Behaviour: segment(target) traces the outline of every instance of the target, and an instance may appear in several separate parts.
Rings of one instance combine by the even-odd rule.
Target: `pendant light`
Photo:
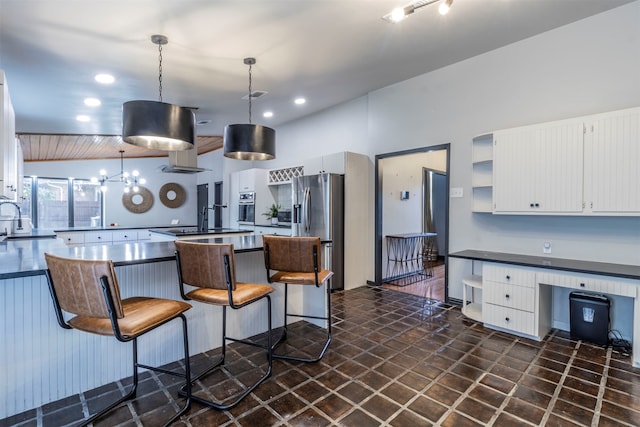
[[[224,130],[223,147],[224,145],[224,156],[235,159],[242,160],[268,160],[275,159],[275,129],[263,126],[251,124],[252,114],[252,67],[256,62],[255,58],[244,58],[244,64],[249,65],[249,124],[235,124],[227,125]]]
[[[168,43],[168,38],[163,35],[151,35],[151,41],[158,46],[159,54],[159,101],[137,100],[125,102],[123,106],[123,124],[122,137],[124,141],[130,144],[156,150],[176,151],[192,149],[195,145],[195,115],[191,109],[172,104],[162,102],[162,46]]]
[[[100,188],[102,192],[107,192],[107,182],[119,182],[124,184],[124,193],[128,193],[132,191],[136,194],[139,190],[139,185],[143,185],[147,182],[145,179],[139,176],[139,172],[135,170],[130,174],[124,170],[124,150],[119,150],[120,156],[120,172],[110,176],[107,173],[106,169],[99,170],[100,178],[91,177],[90,181],[94,183],[100,183]]]

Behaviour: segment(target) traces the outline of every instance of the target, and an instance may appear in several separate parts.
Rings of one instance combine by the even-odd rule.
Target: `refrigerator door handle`
[[[303,207],[303,226],[305,233],[309,234],[311,226],[311,220],[310,191],[311,191],[309,187],[306,187],[304,192]]]

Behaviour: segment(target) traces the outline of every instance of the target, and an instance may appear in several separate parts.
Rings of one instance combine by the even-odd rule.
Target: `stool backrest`
[[[49,279],[61,308],[65,311],[77,315],[104,318],[109,318],[108,304],[106,300],[100,278],[106,278],[113,302],[116,318],[124,318],[119,287],[112,262],[108,260],[82,260],[59,257],[45,252],[45,259],[47,264]]]
[[[203,243],[176,240],[175,244],[181,280],[184,284],[204,288],[222,289],[227,290],[227,281],[229,281],[233,292],[236,288],[234,248],[232,244],[225,244]],[[225,264],[225,258],[227,259],[228,267]]]
[[[316,271],[321,265],[320,237],[291,237],[264,235],[263,240],[265,255],[265,264],[268,269],[292,272],[303,272],[310,273]],[[317,255],[314,261],[314,248]]]

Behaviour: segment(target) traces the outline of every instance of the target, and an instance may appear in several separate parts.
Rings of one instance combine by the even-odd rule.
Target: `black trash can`
[[[570,292],[570,335],[572,339],[578,339],[601,345],[608,345],[610,300],[603,295],[580,292]]]

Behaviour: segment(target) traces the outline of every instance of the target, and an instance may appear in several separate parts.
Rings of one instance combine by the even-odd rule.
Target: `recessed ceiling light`
[[[99,99],[95,98],[85,98],[84,100],[84,104],[88,106],[96,107],[101,105],[101,101]]]
[[[273,117],[274,113],[271,111],[266,111],[263,113],[263,117],[268,118]]]
[[[302,105],[306,103],[306,99],[301,97],[294,99],[294,103],[297,105]]]
[[[200,120],[195,123],[198,125],[205,125],[211,123],[211,120],[207,119],[203,119],[205,120]]]
[[[90,117],[86,115],[78,115],[77,117],[76,115],[76,120],[82,122],[88,122],[90,121]]]
[[[106,74],[98,74],[95,76],[95,80],[100,83],[105,84],[109,84],[114,83],[115,79],[112,75]]]

